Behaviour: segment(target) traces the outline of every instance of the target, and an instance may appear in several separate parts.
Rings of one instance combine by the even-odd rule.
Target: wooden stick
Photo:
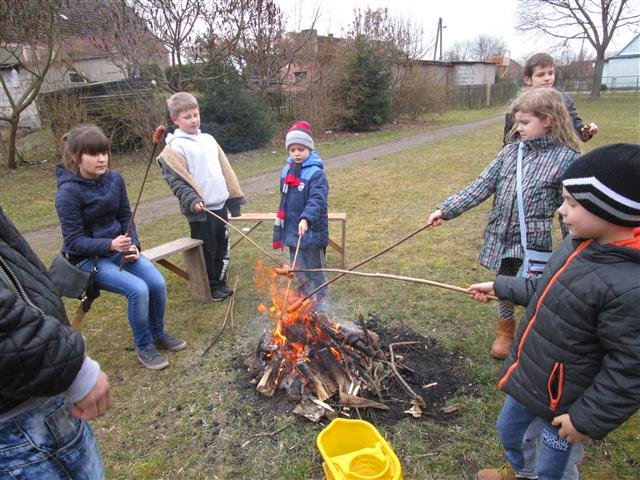
[[[335,277],[325,282],[316,288],[305,297],[294,304],[287,308],[287,312],[291,313],[301,308],[305,301],[309,299],[318,291],[342,277],[347,272],[353,270],[374,259],[399,245],[426,229],[432,227],[432,224],[426,224],[402,238],[396,242],[377,253],[365,259],[353,266],[339,274]]]
[[[150,169],[150,167],[155,156],[158,145],[164,136],[166,131],[165,125],[158,125],[154,131],[152,138],[153,147],[147,164],[146,169],[131,216],[129,220],[125,234],[126,237],[130,237],[130,233],[143,191]],[[119,270],[121,271],[125,263],[125,256],[124,252],[120,261]]]
[[[229,301],[228,307],[221,327],[216,336],[211,340],[209,344],[201,354],[200,356],[201,358],[208,353],[215,343],[220,337],[230,316],[233,318],[234,299],[237,289],[238,281],[237,278],[233,288],[233,292]]]
[[[299,248],[301,243],[302,235],[298,235],[298,238],[294,256],[293,263],[293,267],[295,268],[299,251]],[[283,305],[286,308],[291,282],[292,280],[291,276],[289,276],[287,284],[287,288],[285,294]]]
[[[232,228],[265,254],[269,258],[279,266],[283,268],[284,263],[276,258],[259,245],[237,227],[214,212],[204,207],[204,211],[209,214],[221,221]]]
[[[343,274],[356,275],[369,277],[384,278],[425,284],[466,294],[471,294],[468,290],[464,288],[448,284],[430,280],[404,276],[388,274],[378,273],[357,272],[348,270],[336,269],[328,269],[304,269],[290,270],[293,272],[335,272]],[[498,300],[497,296],[487,295],[487,298],[493,300]]]

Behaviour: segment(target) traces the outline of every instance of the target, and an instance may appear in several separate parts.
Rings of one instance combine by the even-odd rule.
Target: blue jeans
[[[133,333],[135,348],[143,348],[151,344],[153,340],[164,332],[164,318],[167,295],[166,290],[166,284],[164,278],[150,260],[141,255],[137,261],[125,264],[121,271],[120,264],[121,254],[116,252],[106,257],[97,257],[97,273],[95,279],[96,285],[100,289],[126,296],[128,301],[128,320]],[[84,271],[90,271],[96,262],[91,258],[78,263],[78,267]]]
[[[60,479],[97,480],[104,478],[104,468],[93,432],[89,424],[70,415],[70,407],[64,400],[62,395],[50,399],[36,409],[24,412],[0,425],[0,480],[21,479],[27,480],[38,479],[56,480]]]
[[[558,429],[531,412],[527,408],[512,397],[507,395],[497,422],[497,429],[504,448],[506,457],[518,476],[526,478],[536,478],[540,480],[574,480],[579,478],[577,467],[584,455],[584,443],[570,443],[558,436]]]
[[[316,269],[325,268],[325,261],[326,249],[314,248],[304,249],[300,248],[298,254],[295,268],[306,269]],[[300,296],[305,296],[326,281],[324,272],[297,272],[296,275],[298,283],[298,292]],[[315,310],[326,310],[327,288],[325,287],[314,294]],[[289,247],[290,259],[292,266],[295,253],[295,247]]]

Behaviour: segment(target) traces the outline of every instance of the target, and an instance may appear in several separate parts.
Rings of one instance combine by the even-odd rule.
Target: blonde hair
[[[109,141],[104,133],[100,128],[93,124],[83,124],[74,127],[63,135],[61,139],[61,149],[64,163],[66,168],[78,174],[79,170],[79,165],[83,154],[95,155],[101,153],[105,153],[109,154]]]
[[[557,142],[568,146],[581,153],[581,143],[568,112],[562,95],[556,90],[552,88],[539,87],[541,88],[530,88],[521,93],[511,104],[509,112],[514,118],[516,112],[520,112],[529,113],[542,120],[547,119],[550,121],[550,125],[548,135]],[[508,140],[511,140],[517,132],[517,122],[514,122],[514,126],[508,134]]]
[[[179,92],[174,94],[168,98],[166,103],[168,108],[169,114],[172,119],[176,117],[181,113],[186,110],[195,108],[198,109],[199,107],[198,103],[195,97],[191,94],[187,92]]]

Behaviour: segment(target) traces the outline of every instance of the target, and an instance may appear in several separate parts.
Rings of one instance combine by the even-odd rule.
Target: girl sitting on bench
[[[186,347],[186,342],[167,333],[164,329],[164,318],[167,294],[165,280],[150,260],[140,254],[140,245],[134,223],[127,232],[132,214],[123,177],[118,173],[109,169],[109,143],[101,129],[94,125],[87,124],[74,127],[62,137],[61,145],[64,163],[56,165],[55,172],[57,179],[56,209],[60,220],[63,238],[63,252],[71,262],[84,271],[89,271],[97,265],[95,283],[99,289],[125,295],[128,301],[128,320],[133,333],[135,348],[139,360],[147,369],[158,370],[168,367],[169,362],[158,350],[180,351]]]

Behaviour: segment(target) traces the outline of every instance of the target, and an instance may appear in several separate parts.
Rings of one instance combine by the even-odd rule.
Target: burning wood
[[[400,357],[390,349],[388,354],[381,348],[379,336],[367,328],[364,319],[360,319],[361,326],[349,321],[339,323],[330,321],[324,314],[313,311],[310,303],[290,312],[280,299],[286,296],[271,285],[270,290],[273,301],[273,307],[260,306],[259,311],[270,315],[274,321],[274,328],[264,331],[255,353],[244,361],[254,377],[259,393],[272,397],[278,389],[284,390],[290,399],[300,403],[293,412],[313,421],[318,421],[325,416],[331,418],[336,415],[335,410],[341,408],[373,408],[386,410],[384,393],[391,388],[389,382],[400,382],[410,395],[406,405],[417,404],[423,406],[425,401],[407,387],[400,374],[403,369]],[[291,298],[291,302],[298,302],[299,298]]]

